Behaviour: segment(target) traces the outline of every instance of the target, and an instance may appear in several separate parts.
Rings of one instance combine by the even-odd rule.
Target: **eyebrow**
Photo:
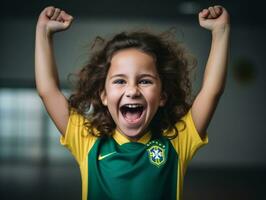
[[[138,78],[149,77],[154,79],[158,79],[158,77],[150,74],[140,74],[138,77]],[[118,77],[122,77],[124,78],[128,77],[124,74],[116,74],[112,76],[109,78],[111,79]]]

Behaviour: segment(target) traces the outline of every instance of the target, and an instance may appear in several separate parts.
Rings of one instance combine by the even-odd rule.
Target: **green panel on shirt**
[[[164,199],[171,200],[176,200],[178,156],[170,142],[167,138],[162,137],[158,139],[152,139],[146,145],[138,142],[130,142],[120,145],[112,138],[98,138],[88,155],[88,200],[106,200],[110,199],[119,200],[160,200]]]

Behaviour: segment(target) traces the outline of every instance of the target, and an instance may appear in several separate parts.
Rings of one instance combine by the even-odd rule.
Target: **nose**
[[[125,96],[131,98],[135,98],[140,96],[140,92],[138,87],[134,85],[130,86],[129,85],[126,89],[125,94]]]

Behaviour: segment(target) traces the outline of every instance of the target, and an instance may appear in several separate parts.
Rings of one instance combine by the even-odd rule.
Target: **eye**
[[[138,82],[141,84],[146,84],[144,85],[148,84],[152,84],[153,82],[151,80],[147,79],[143,79]]]
[[[121,79],[117,79],[113,81],[113,84],[125,84],[127,82],[125,80]]]

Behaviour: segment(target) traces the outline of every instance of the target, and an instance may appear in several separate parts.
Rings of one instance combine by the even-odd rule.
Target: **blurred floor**
[[[27,165],[1,164],[0,169],[0,200],[13,200],[17,199],[24,200],[55,200],[81,200],[81,184],[78,166],[71,163],[70,164],[54,166],[42,167],[39,165]],[[185,179],[184,190],[184,200],[223,200],[241,200],[266,199],[263,194],[263,193],[266,188],[265,180],[266,176],[265,169],[201,169],[189,168]]]
[[[61,200],[68,200],[81,199],[81,183],[79,171],[78,166],[74,167],[72,163],[62,166],[42,167],[39,165],[1,165],[0,170],[0,200],[13,200],[17,199],[26,200]]]
[[[261,200],[266,199],[265,195],[266,183],[265,185],[266,172],[265,168],[243,168],[209,169],[206,168],[202,169],[189,169],[185,179],[184,190],[184,200],[243,200]]]

